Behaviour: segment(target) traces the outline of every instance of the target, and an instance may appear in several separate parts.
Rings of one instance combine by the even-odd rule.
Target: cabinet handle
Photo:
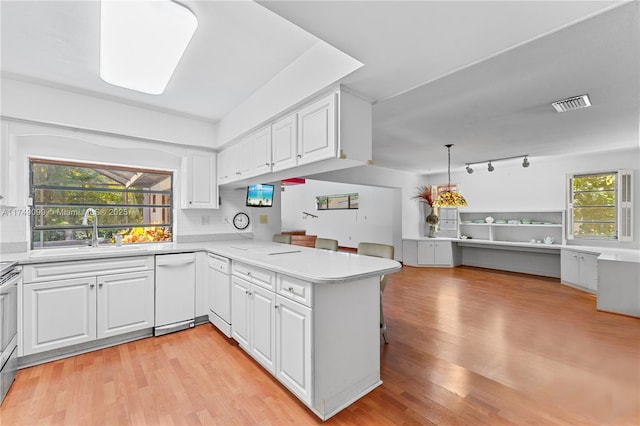
[[[274,167],[275,165],[275,164],[273,161],[271,164],[271,167]]]
[[[299,159],[303,157],[302,156],[301,154],[297,154],[297,158]]]
[[[103,282],[99,282],[98,286],[99,284],[99,287],[102,287],[104,283]]]
[[[264,164],[268,167],[269,167],[271,163],[267,162]]]
[[[274,305],[274,309],[277,309],[275,310],[279,309],[279,305]]]
[[[92,288],[96,285],[92,283],[91,285],[90,283],[90,288]]]
[[[579,259],[584,260],[584,257],[582,256],[579,257],[581,258]]]
[[[240,175],[242,173],[238,171],[235,172],[236,175]]]
[[[192,201],[189,201],[189,204],[192,204]]]
[[[290,292],[293,292],[293,287],[289,287],[286,289]]]

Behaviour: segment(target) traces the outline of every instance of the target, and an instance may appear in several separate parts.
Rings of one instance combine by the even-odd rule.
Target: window
[[[630,171],[617,171],[582,174],[573,174],[568,176],[568,239],[592,239],[628,241],[632,239],[632,222],[631,185],[632,177]]]
[[[329,195],[321,196],[316,196],[316,202],[317,210],[330,210],[353,209],[359,209],[359,198],[358,193],[352,193],[350,194]]]
[[[172,212],[173,176],[171,172],[91,164],[64,162],[31,158],[30,163],[30,192],[33,203],[33,213],[31,217],[31,248],[78,245],[86,245],[91,238],[93,217],[89,216],[88,225],[83,225],[83,218],[87,208],[94,208],[97,214],[99,242],[112,243],[117,233],[123,236],[123,243],[172,241]]]

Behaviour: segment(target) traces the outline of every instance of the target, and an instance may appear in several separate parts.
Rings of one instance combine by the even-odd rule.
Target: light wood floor
[[[594,297],[560,284],[557,280],[464,267],[452,269],[426,269],[403,267],[403,271],[390,277],[384,299],[390,345],[380,345],[384,384],[325,423],[341,425],[368,425],[387,424],[490,425],[513,424],[544,425],[561,424],[640,425],[640,320],[596,311]],[[68,425],[319,424],[319,420],[233,343],[206,324],[192,330],[147,339],[22,370],[0,411],[0,425]]]

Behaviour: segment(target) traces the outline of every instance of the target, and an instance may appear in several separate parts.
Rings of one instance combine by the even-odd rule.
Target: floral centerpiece
[[[430,238],[435,238],[435,233],[436,227],[439,222],[439,219],[434,210],[434,203],[433,199],[432,190],[430,186],[425,185],[417,187],[417,193],[413,198],[418,200],[422,203],[427,205],[430,209],[430,213],[426,217],[426,222],[429,227],[428,236]]]

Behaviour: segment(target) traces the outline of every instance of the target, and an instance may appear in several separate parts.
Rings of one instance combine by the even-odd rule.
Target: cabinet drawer
[[[309,307],[311,307],[312,297],[312,284],[308,282],[284,275],[278,275],[277,282],[277,293],[283,296]]]
[[[209,268],[219,271],[225,274],[229,274],[231,267],[231,263],[230,259],[219,256],[212,254],[208,254],[208,264]]]
[[[24,283],[32,283],[65,279],[119,273],[134,272],[154,269],[154,256],[136,256],[134,257],[114,258],[99,260],[69,261],[59,261],[51,263],[47,263],[31,265],[25,265],[23,269],[24,277]]]
[[[239,262],[232,262],[232,274],[245,279],[255,284],[272,291],[275,291],[275,272]]]

